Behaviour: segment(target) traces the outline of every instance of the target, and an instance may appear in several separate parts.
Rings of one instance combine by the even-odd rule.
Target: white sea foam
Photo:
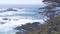
[[[18,11],[17,12],[13,11],[9,11],[1,13],[0,14],[0,23],[3,22],[4,22],[4,24],[0,24],[0,34],[13,34],[17,31],[13,29],[16,28],[14,27],[21,26],[23,24],[36,22],[41,22],[42,25],[44,22],[43,20],[39,19],[40,17],[39,13],[38,15],[37,12],[33,11],[30,11],[30,8],[29,11],[26,9],[18,9]],[[3,20],[3,18],[7,18],[11,20]],[[19,15],[22,14],[21,16]],[[26,15],[25,16],[25,14],[26,14]],[[23,16],[22,17],[22,15],[23,15]],[[38,18],[38,19],[37,20],[37,18]]]
[[[9,34],[7,32],[10,32],[10,33],[10,34],[16,32],[16,30],[12,29],[18,26],[21,26],[23,24],[36,22],[41,22],[41,24],[44,23],[43,20],[37,20],[25,19],[21,19],[15,18],[11,19],[10,17],[11,21],[7,20],[2,20],[1,19],[3,19],[3,18],[0,17],[0,21],[3,21],[7,23],[3,24],[0,24],[0,32],[3,33]],[[10,31],[12,31],[11,33]],[[3,30],[2,31],[2,29],[3,29]]]

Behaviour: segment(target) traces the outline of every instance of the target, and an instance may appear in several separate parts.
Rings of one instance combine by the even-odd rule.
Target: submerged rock
[[[11,21],[12,20],[8,18],[4,18],[1,20],[7,20]]]
[[[20,8],[18,9],[22,9],[24,8]]]
[[[8,20],[8,18],[3,18],[3,20]]]
[[[0,22],[0,24],[5,24],[7,22]]]

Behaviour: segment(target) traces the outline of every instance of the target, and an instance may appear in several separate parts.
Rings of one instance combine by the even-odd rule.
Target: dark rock
[[[18,31],[14,34],[25,34],[25,32]]]
[[[8,18],[4,18],[1,20],[7,20],[11,21],[12,20]]]
[[[0,22],[0,24],[5,24],[5,22]]]
[[[14,33],[17,34],[22,34],[22,33],[18,31],[19,32]]]
[[[20,8],[18,9],[22,9],[24,8]]]
[[[17,11],[17,10],[10,8],[8,9],[6,10],[8,11]]]
[[[7,18],[3,18],[3,20],[10,20]]]

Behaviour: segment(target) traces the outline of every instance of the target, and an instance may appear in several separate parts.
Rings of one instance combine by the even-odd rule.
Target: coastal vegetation
[[[60,7],[60,0],[43,0],[43,4],[44,3],[47,5],[41,9],[45,9],[44,10],[43,12],[38,12],[41,13],[48,18],[45,22],[45,20],[43,21],[46,23],[40,24],[40,22],[27,23],[25,25],[19,26],[14,29],[19,30],[19,31],[15,33],[17,34],[60,34],[60,10],[57,10],[54,8],[59,7]],[[40,8],[39,7],[39,9],[40,9]]]

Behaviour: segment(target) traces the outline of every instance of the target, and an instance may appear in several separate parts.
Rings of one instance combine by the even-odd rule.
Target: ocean
[[[38,10],[38,8],[45,6],[43,5],[0,5],[0,11],[2,11],[6,10],[10,8],[18,11],[12,11],[0,12],[0,23],[4,22],[2,23],[4,24],[0,24],[0,34],[15,34],[17,30],[13,29],[17,27],[18,26],[22,26],[20,25],[28,23],[31,22],[29,23],[37,22],[41,22],[42,25],[44,23],[43,18],[44,18],[43,15],[39,14],[40,11],[42,11],[42,10]],[[7,20],[2,20],[5,18],[9,19]]]

